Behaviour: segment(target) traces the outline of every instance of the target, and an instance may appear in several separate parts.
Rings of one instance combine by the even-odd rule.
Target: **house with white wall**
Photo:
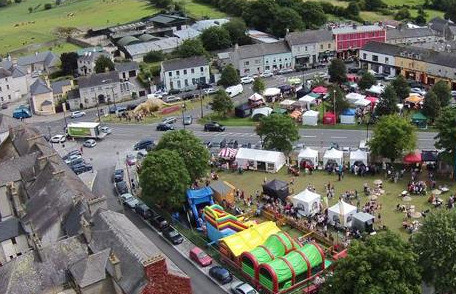
[[[0,67],[0,103],[11,102],[17,101],[19,99],[28,92],[27,82],[27,78],[26,74],[23,70],[18,67],[13,67],[13,66],[8,69],[6,68]]]
[[[394,76],[398,73],[395,66],[395,56],[404,48],[399,46],[391,44],[378,42],[370,42],[363,47],[359,52],[359,57],[360,67],[380,73],[386,74]]]
[[[210,71],[209,62],[205,56],[195,56],[187,58],[167,60],[161,63],[161,72],[160,74],[161,80],[167,90],[175,89],[184,90],[192,90],[196,89],[198,84],[202,84],[209,83],[210,79]]]

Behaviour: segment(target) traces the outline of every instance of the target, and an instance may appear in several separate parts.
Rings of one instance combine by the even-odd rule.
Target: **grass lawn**
[[[347,7],[348,6],[348,2],[343,1],[331,0],[322,0],[322,2],[328,2],[335,6]],[[304,0],[305,2],[310,1],[314,1],[312,0]]]
[[[403,179],[397,183],[385,182],[382,176],[369,176],[364,178],[347,174],[340,183],[336,175],[329,175],[325,172],[318,171],[310,175],[305,175],[301,174],[296,180],[292,188],[294,193],[298,193],[306,188],[308,184],[314,185],[318,193],[323,196],[326,195],[324,185],[329,182],[334,185],[336,194],[334,198],[329,201],[330,206],[336,203],[339,195],[348,190],[357,190],[361,200],[360,201],[361,207],[369,200],[363,193],[363,184],[368,183],[369,187],[373,188],[373,181],[377,179],[383,179],[385,194],[379,197],[379,201],[381,208],[379,212],[382,216],[382,223],[395,232],[400,234],[405,239],[411,236],[401,228],[401,224],[406,214],[396,211],[396,204],[405,204],[415,205],[417,211],[422,211],[433,207],[427,201],[429,194],[426,196],[412,196],[412,201],[408,202],[404,202],[398,197],[402,191],[406,189],[407,182],[410,178],[410,174],[406,174]],[[278,174],[268,174],[261,172],[251,171],[240,174],[236,172],[221,172],[220,178],[229,182],[238,188],[245,191],[246,195],[255,195],[256,190],[263,191],[261,186],[266,176],[268,181],[276,178],[286,181],[290,181],[292,177],[288,175],[285,166]],[[439,196],[446,202],[449,197],[451,192]],[[427,176],[423,175],[422,178],[426,180]],[[352,202],[356,206],[356,199]],[[438,181],[439,185],[443,182]]]
[[[424,4],[425,1],[423,0],[383,0],[384,3],[390,6],[403,5],[408,5],[412,6],[413,5],[420,5]]]
[[[224,13],[209,5],[206,5],[194,2],[193,0],[184,0],[183,3],[185,3],[185,9],[188,14],[192,17],[197,18],[195,19],[210,18],[224,18],[228,16]]]

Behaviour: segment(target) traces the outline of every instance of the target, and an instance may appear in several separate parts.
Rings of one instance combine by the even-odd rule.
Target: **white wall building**
[[[28,92],[27,78],[26,73],[18,67],[12,67],[8,69],[0,67],[0,103],[9,102],[13,102],[19,99]]]
[[[80,56],[77,61],[78,69],[78,73],[81,77],[82,76],[90,75],[95,73],[95,69],[96,61],[99,57],[104,56],[105,56],[111,59],[110,55],[108,53],[104,52],[85,52],[84,55]]]
[[[74,97],[79,100],[80,105],[83,108],[93,107],[97,105],[97,103],[105,103],[112,104],[115,102],[120,102],[123,97],[129,94],[129,90],[125,89],[125,84],[120,82],[118,71],[112,71],[106,73],[94,74],[90,76],[80,78],[78,83],[79,85],[79,97]],[[69,103],[72,105],[77,105],[77,103]]]
[[[161,80],[167,90],[175,89],[184,90],[195,90],[198,84],[209,83],[210,77],[209,61],[203,56],[196,56],[188,58],[168,60],[161,63]]]
[[[396,46],[391,44],[376,42],[372,42],[365,45],[359,52],[360,66],[366,69],[376,71],[374,72],[387,74],[395,77],[397,72],[395,66],[395,57],[400,51],[401,47]]]

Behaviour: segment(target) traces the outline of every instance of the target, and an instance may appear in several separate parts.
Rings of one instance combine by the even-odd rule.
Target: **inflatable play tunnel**
[[[306,280],[322,270],[326,268],[325,255],[321,248],[315,243],[308,243],[301,248],[297,249],[282,257],[279,257],[269,262],[261,264],[259,267],[259,282],[261,286],[275,293],[291,287],[296,284]]]
[[[206,222],[207,230],[207,234],[210,240],[214,242],[220,239],[231,235],[244,230],[253,224],[252,222],[245,223],[242,218],[237,217],[224,211],[223,207],[216,204],[205,207],[203,213],[203,217]]]
[[[277,257],[281,257],[298,248],[301,246],[291,238],[286,232],[280,231],[268,237],[266,241],[262,244],[250,251],[243,252],[241,255],[241,263],[242,271],[247,275],[253,278],[258,279],[258,275],[259,265],[263,263],[269,262],[277,258]]]

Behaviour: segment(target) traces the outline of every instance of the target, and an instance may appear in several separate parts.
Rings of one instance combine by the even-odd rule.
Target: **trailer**
[[[67,130],[68,136],[75,138],[83,138],[102,139],[107,135],[106,133],[101,131],[100,124],[101,123],[91,122],[77,122],[73,123],[69,123],[67,127]]]

